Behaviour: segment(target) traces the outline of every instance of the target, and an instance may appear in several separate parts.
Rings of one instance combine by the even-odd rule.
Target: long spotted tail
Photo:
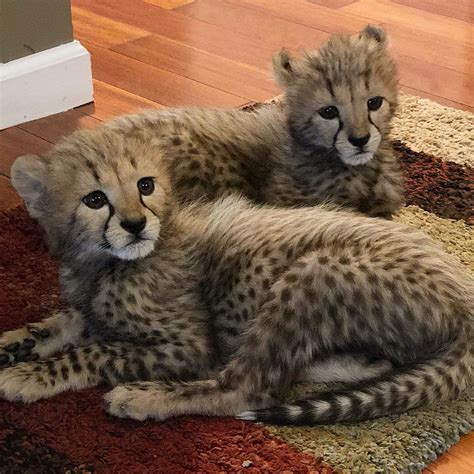
[[[353,389],[322,393],[310,398],[283,405],[241,413],[237,418],[275,424],[292,425],[305,425],[364,420],[381,416],[399,413],[421,406],[427,406],[456,397],[469,383],[473,370],[474,350],[471,340],[466,339],[441,353],[434,359],[419,364],[407,370],[399,371],[384,379],[370,382]]]

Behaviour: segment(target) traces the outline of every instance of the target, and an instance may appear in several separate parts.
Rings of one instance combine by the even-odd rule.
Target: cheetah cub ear
[[[24,155],[16,159],[11,168],[11,180],[14,187],[18,193],[23,199],[31,216],[38,217],[41,213],[40,204],[45,193],[46,187],[46,178],[47,174],[45,161],[34,155]]]
[[[297,60],[293,58],[287,50],[283,49],[276,53],[273,57],[273,68],[274,74],[278,82],[281,86],[285,88],[293,82],[299,74],[298,73],[299,65]]]
[[[385,30],[379,27],[374,26],[369,24],[360,34],[360,37],[363,38],[370,39],[374,39],[379,43],[384,46],[386,45],[387,41],[387,36]]]

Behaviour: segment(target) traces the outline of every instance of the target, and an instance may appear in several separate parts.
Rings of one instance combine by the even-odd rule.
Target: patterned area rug
[[[337,470],[356,472],[418,472],[458,440],[460,436],[474,429],[474,388],[460,399],[432,410],[417,410],[406,414],[363,423],[307,428],[292,428],[260,426],[231,419],[210,419],[198,417],[186,417],[162,423],[119,420],[106,415],[101,406],[101,396],[106,389],[94,389],[63,395],[28,406],[0,401],[0,472],[111,472],[115,473],[162,472],[319,472],[328,474]],[[474,272],[473,205],[473,181],[474,120],[471,114],[440,106],[428,100],[403,95],[401,110],[393,131],[395,149],[405,168],[407,204],[395,219],[425,230]],[[12,329],[28,321],[36,321],[59,305],[56,264],[46,253],[39,228],[21,207],[0,215],[0,331]]]

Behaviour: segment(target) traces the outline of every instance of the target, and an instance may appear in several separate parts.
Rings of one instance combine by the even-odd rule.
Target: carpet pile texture
[[[0,401],[0,472],[101,472],[128,473],[151,472],[310,472],[330,474],[335,471],[368,472],[418,472],[458,440],[460,436],[474,429],[474,388],[470,388],[460,399],[433,409],[419,409],[406,414],[361,423],[315,427],[275,427],[251,424],[231,419],[209,419],[201,417],[185,417],[161,423],[121,420],[110,417],[102,410],[101,397],[106,389],[100,388],[65,394],[27,406]],[[403,95],[400,109],[393,131],[394,147],[405,171],[406,206],[396,215],[396,220],[424,230],[474,272],[473,194],[474,170],[474,119],[472,114],[444,107],[429,100]],[[0,214],[0,331],[13,329],[25,323],[39,320],[60,305],[56,262],[47,254],[39,226],[29,218],[23,206]],[[297,392],[313,391],[318,387],[302,385]]]

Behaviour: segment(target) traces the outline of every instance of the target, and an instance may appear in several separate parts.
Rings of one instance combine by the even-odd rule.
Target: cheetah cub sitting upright
[[[164,156],[176,194],[184,202],[206,197],[212,200],[220,196],[235,193],[243,194],[254,202],[286,206],[314,205],[326,201],[353,208],[372,216],[389,216],[400,207],[403,195],[399,165],[394,155],[388,135],[391,121],[397,104],[397,77],[394,63],[387,49],[384,31],[369,27],[356,36],[334,36],[318,50],[296,60],[283,51],[274,58],[275,75],[286,91],[283,105],[271,105],[250,113],[240,110],[182,109],[162,109],[120,118],[105,126],[125,135],[140,139],[156,149],[159,156]]]
[[[454,397],[464,389],[472,372],[474,287],[472,278],[421,232],[392,222],[319,207],[292,209],[254,207],[242,198],[230,197],[211,203],[181,204],[174,196],[167,163],[145,144],[106,130],[77,133],[63,142],[41,160],[28,155],[17,159],[12,168],[12,182],[26,202],[31,215],[40,221],[61,263],[61,281],[66,309],[39,323],[0,335],[0,380],[0,395],[6,399],[30,402],[71,389],[75,390],[103,383],[140,382],[115,388],[106,396],[109,412],[122,417],[162,419],[187,413],[239,415],[245,418],[287,423],[312,423],[360,419],[403,411]],[[332,379],[364,383],[356,388],[332,392],[290,405],[273,408],[296,379],[321,379],[322,371],[337,368]]]

